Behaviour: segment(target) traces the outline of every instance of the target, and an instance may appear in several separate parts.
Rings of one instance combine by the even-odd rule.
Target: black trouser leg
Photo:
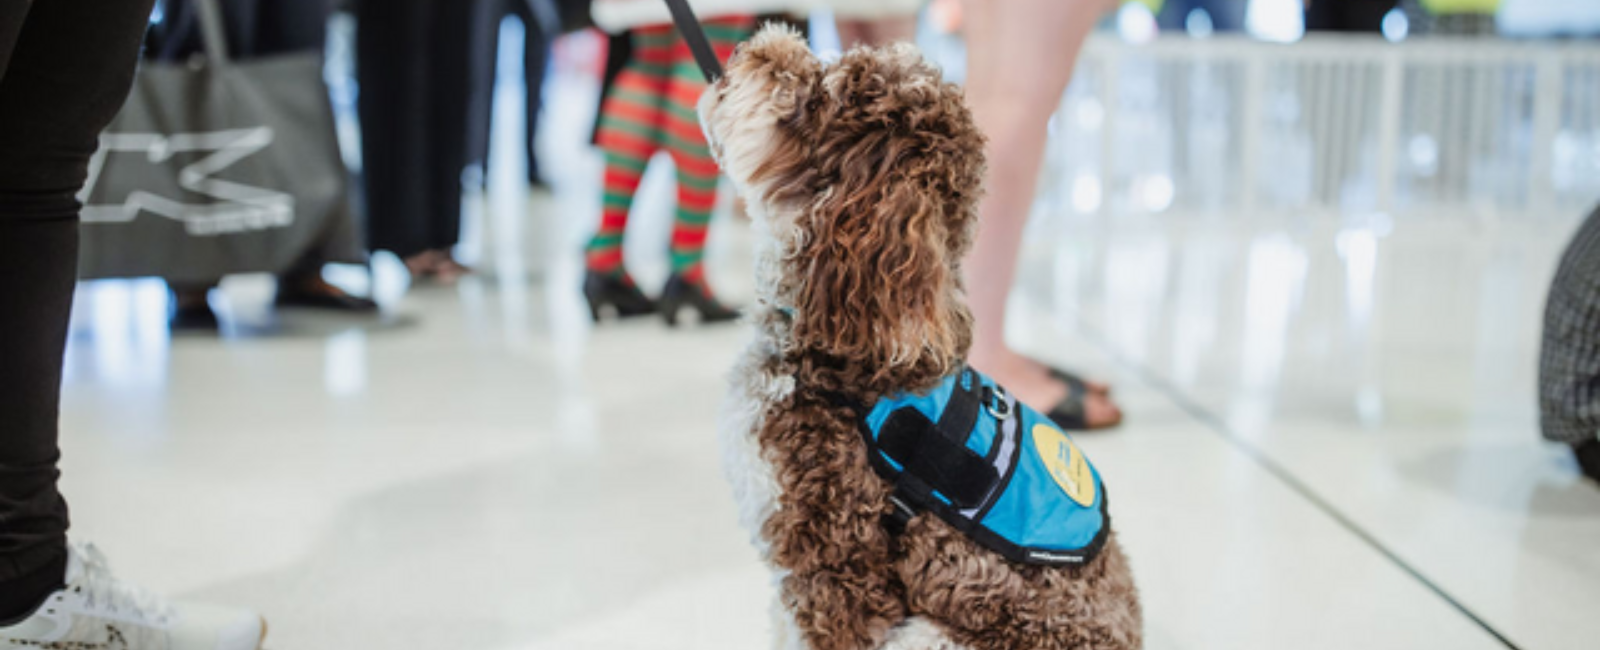
[[[389,250],[402,257],[454,245],[458,239],[461,207],[461,173],[466,164],[471,100],[471,60],[472,2],[412,0],[361,0],[356,3],[359,111],[362,124],[363,162],[370,240],[374,249]]]
[[[428,27],[431,3],[424,0],[359,0],[355,3],[357,76],[359,86],[358,109],[362,130],[363,180],[369,239],[373,250],[388,250],[404,258],[429,249],[427,170],[429,166]]]
[[[546,25],[527,2],[518,2],[513,5],[524,23],[526,35],[524,53],[524,79],[526,91],[526,128],[527,172],[530,185],[540,185],[543,181],[536,147],[539,119],[543,102],[543,87],[552,45],[550,33],[558,33],[559,25]]]
[[[334,7],[331,0],[260,0],[255,29],[255,55],[266,55],[289,52],[323,51],[327,40],[327,24]]]
[[[432,45],[429,59],[430,115],[429,129],[424,132],[432,142],[428,180],[432,189],[429,206],[429,249],[448,250],[459,241],[461,220],[462,174],[467,164],[470,145],[473,46],[469,43],[473,33],[474,2],[435,2],[429,37]]]
[[[12,52],[16,44],[27,15],[30,4],[29,0],[0,0],[0,79],[4,78]]]
[[[543,20],[557,20],[554,16],[542,20],[528,0],[481,0],[475,12],[473,41],[476,45],[472,60],[473,73],[472,108],[468,163],[482,165],[485,172],[484,182],[487,186],[490,143],[492,136],[493,93],[498,76],[497,67],[500,23],[506,15],[515,15],[525,27],[524,64],[526,136],[527,178],[530,185],[541,185],[542,181],[536,148],[538,122],[542,107],[542,91],[551,45],[547,30],[558,26],[547,26]]]
[[[478,189],[487,189],[489,174],[489,153],[492,139],[494,92],[498,71],[499,30],[501,21],[506,15],[508,2],[504,0],[475,0],[473,14],[473,33],[469,40],[471,44],[472,87],[467,162],[482,169],[481,181],[484,186]]]
[[[1381,32],[1383,18],[1399,4],[1399,0],[1347,0],[1327,1],[1311,2],[1307,9],[1305,21],[1307,30],[1315,31],[1358,32],[1376,33]]]
[[[57,490],[58,428],[61,370],[76,272],[78,193],[85,180],[88,161],[98,144],[98,135],[124,102],[132,80],[138,50],[153,0],[93,2],[86,0],[47,0],[30,6],[25,0],[0,0],[0,121],[0,619],[13,617],[61,583],[68,515],[66,503]]]

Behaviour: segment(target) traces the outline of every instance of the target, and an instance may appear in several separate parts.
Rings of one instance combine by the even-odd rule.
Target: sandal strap
[[[1068,386],[1071,393],[1079,395],[1087,395],[1090,391],[1085,380],[1079,376],[1068,371],[1055,368],[1049,368],[1049,373],[1052,378],[1062,382]]]
[[[1065,430],[1076,431],[1086,431],[1090,429],[1087,419],[1084,398],[1086,393],[1080,390],[1075,390],[1055,405],[1045,416]]]

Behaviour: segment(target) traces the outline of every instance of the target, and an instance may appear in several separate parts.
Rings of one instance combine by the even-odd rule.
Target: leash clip
[[[1010,402],[1008,392],[1002,387],[997,385],[986,394],[985,406],[986,410],[999,421],[1005,421],[1013,414],[1014,410]]]

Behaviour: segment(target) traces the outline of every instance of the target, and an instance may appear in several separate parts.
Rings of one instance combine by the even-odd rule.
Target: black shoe
[[[679,274],[675,273],[670,276],[659,301],[660,312],[669,326],[677,327],[679,312],[686,306],[696,311],[702,324],[732,321],[740,317],[740,311],[723,305],[717,301],[703,282],[699,283],[689,281]]]
[[[216,331],[220,329],[220,320],[207,301],[209,288],[196,290],[188,289],[181,291],[169,288],[170,303],[172,307],[169,317],[169,329],[173,331],[195,332],[200,331]]]
[[[1595,439],[1573,445],[1574,454],[1582,472],[1592,480],[1600,482],[1600,439]]]
[[[218,317],[209,306],[194,306],[174,309],[169,319],[169,329],[175,331],[216,331],[220,329],[220,322]]]
[[[657,311],[657,304],[644,294],[625,272],[605,274],[588,271],[585,278],[583,290],[595,323],[601,320],[603,307],[611,306],[619,319],[652,314]]]
[[[280,307],[319,309],[352,313],[373,313],[379,311],[379,305],[371,299],[352,295],[341,291],[334,293],[304,292],[279,292],[274,303]]]
[[[275,301],[276,306],[281,307],[318,309],[351,313],[372,313],[379,310],[379,306],[374,300],[350,294],[332,285],[319,282],[310,286],[288,279],[280,279]]]

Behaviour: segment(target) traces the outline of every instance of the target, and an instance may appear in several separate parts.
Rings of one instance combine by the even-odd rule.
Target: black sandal
[[[1051,375],[1069,385],[1069,393],[1046,414],[1049,419],[1064,430],[1075,431],[1088,431],[1114,428],[1121,425],[1120,417],[1116,422],[1101,426],[1092,426],[1088,423],[1085,397],[1091,393],[1081,378],[1052,369]]]
[[[1089,431],[1082,392],[1072,391],[1045,415],[1053,422],[1064,430],[1075,431]]]
[[[1085,395],[1103,391],[1096,391],[1089,387],[1086,380],[1079,376],[1069,371],[1051,367],[1047,367],[1051,377],[1066,384],[1073,393]],[[1109,390],[1104,391],[1104,393],[1109,394]]]

